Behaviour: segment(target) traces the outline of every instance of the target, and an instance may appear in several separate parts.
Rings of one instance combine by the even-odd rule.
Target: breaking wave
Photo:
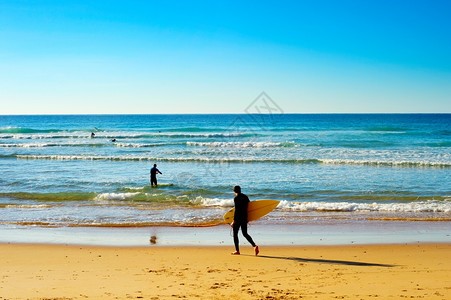
[[[415,202],[403,203],[363,203],[341,202],[293,202],[284,200],[278,205],[278,209],[281,209],[295,211],[321,211],[344,212],[358,212],[360,211],[365,212],[369,211],[374,212],[428,212],[447,213],[451,213],[451,199],[443,201],[431,200]]]
[[[192,132],[194,133],[172,132],[165,132],[167,133],[155,132],[142,133],[132,132],[95,132],[95,139],[132,139],[155,138],[218,138],[241,137],[253,137],[259,135],[255,133],[248,133],[244,132],[240,133],[210,133],[200,133]],[[10,132],[0,132],[0,139],[32,140],[37,139],[91,139],[90,131],[53,131],[45,132],[37,131],[36,133]]]
[[[260,158],[221,157],[157,157],[135,156],[119,156],[81,155],[12,155],[19,159],[40,160],[90,160],[94,161],[98,160],[121,161],[156,161],[179,162],[194,162],[217,163],[266,163],[264,162],[275,163],[302,164],[315,164],[338,165],[361,165],[379,167],[395,167],[446,168],[451,168],[451,162],[435,161],[395,161],[383,160],[379,161],[373,160],[332,159],[318,159],[314,158],[310,159],[286,159]],[[11,155],[6,156],[11,158]]]
[[[113,144],[117,147],[128,148],[139,148],[158,147],[163,146],[178,145],[182,145],[186,143],[115,143]]]
[[[55,147],[101,147],[106,146],[106,144],[98,143],[0,143],[0,147],[3,148],[36,148]]]
[[[187,142],[186,144],[189,146],[210,147],[231,148],[257,148],[278,147],[294,147],[297,145],[293,142]]]
[[[132,192],[128,193],[102,193],[98,195],[93,199],[95,200],[125,200],[134,198],[135,196],[139,194],[139,192]]]
[[[215,206],[224,207],[233,207],[234,205],[234,200],[232,199],[209,198],[204,198],[199,196],[194,200],[189,201],[195,205],[199,205],[207,207]]]

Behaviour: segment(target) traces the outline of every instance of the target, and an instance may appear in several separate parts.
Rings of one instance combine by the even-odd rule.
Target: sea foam
[[[126,193],[102,193],[98,195],[93,199],[95,200],[124,200],[131,199],[135,196],[139,194],[139,192],[130,192]]]
[[[416,167],[421,168],[451,168],[451,162],[447,161],[428,161],[424,160],[418,161],[414,161],[404,160],[400,161],[380,160],[365,160],[343,159],[321,159],[317,158],[305,159],[287,159],[267,158],[245,157],[233,156],[235,157],[228,156],[218,157],[214,155],[210,157],[194,157],[190,156],[182,157],[153,157],[145,156],[123,155],[110,156],[92,155],[24,155],[19,154],[15,156],[19,159],[44,160],[99,160],[122,161],[156,161],[179,162],[195,162],[218,163],[265,163],[263,162],[274,163],[303,164],[347,165],[356,165],[380,167],[405,167],[412,168]]]
[[[449,200],[442,201],[432,200],[415,202],[403,203],[366,203],[344,202],[294,202],[285,200],[281,201],[277,208],[282,210],[301,211],[325,211],[348,212],[368,211],[391,212],[430,212],[451,213],[451,199]]]
[[[190,201],[192,203],[196,205],[199,205],[209,207],[213,206],[224,207],[233,207],[234,203],[233,199],[229,199],[211,198],[206,198],[199,196],[195,199]]]
[[[283,142],[285,143],[279,142],[186,142],[187,146],[209,147],[230,148],[259,148],[278,147],[282,147],[295,146],[295,142]]]

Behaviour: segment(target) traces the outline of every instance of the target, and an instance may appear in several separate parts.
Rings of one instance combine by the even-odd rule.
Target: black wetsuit
[[[241,226],[242,233],[244,237],[248,240],[250,244],[254,247],[256,246],[250,235],[247,232],[248,212],[247,214],[248,203],[250,202],[248,197],[244,194],[240,193],[234,198],[235,208],[234,220],[233,231],[233,235],[235,247],[236,251],[239,251],[239,247],[238,232]]]
[[[150,177],[151,185],[152,187],[155,183],[155,186],[157,186],[157,181],[156,174],[158,173],[163,174],[155,167],[153,167],[150,171]]]

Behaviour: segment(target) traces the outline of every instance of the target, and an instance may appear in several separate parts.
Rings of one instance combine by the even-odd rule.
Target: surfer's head
[[[235,187],[234,185],[233,191],[238,194],[241,193],[241,187],[237,185]]]

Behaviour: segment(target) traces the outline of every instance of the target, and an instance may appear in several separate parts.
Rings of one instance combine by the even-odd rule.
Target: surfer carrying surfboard
[[[259,251],[259,247],[256,245],[251,237],[247,232],[248,214],[248,205],[250,201],[246,195],[241,193],[241,187],[237,185],[232,189],[235,193],[234,203],[235,205],[235,209],[233,222],[230,224],[233,229],[233,235],[235,247],[236,251],[231,254],[234,255],[240,255],[238,233],[240,228],[241,228],[243,236],[248,240],[250,244],[254,247],[255,255],[258,255]]]

